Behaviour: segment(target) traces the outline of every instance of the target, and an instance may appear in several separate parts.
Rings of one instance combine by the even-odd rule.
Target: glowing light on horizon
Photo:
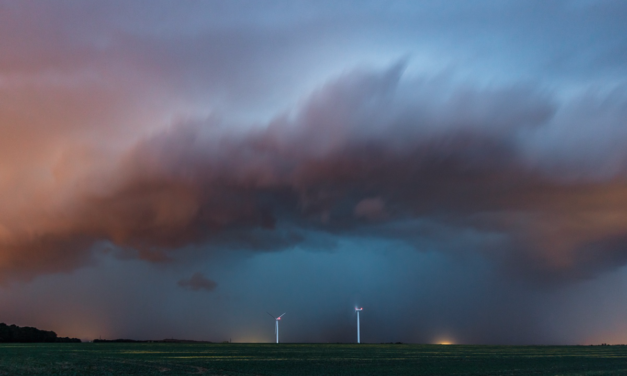
[[[454,339],[453,339],[449,336],[442,336],[438,338],[437,338],[432,341],[433,344],[444,345],[452,345],[456,344]]]

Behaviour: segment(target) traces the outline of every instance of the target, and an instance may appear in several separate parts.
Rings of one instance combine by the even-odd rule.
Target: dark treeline
[[[56,333],[52,331],[41,330],[31,327],[19,327],[15,325],[7,325],[3,323],[0,323],[0,342],[26,342],[30,343],[35,342],[81,342],[81,340],[76,338],[58,337]]]

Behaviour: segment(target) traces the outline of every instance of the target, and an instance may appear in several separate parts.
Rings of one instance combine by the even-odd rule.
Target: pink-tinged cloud
[[[237,128],[220,117],[183,121],[141,139],[129,128],[130,140],[120,131],[82,122],[100,111],[101,99],[89,97],[93,91],[69,90],[74,99],[47,115],[48,121],[27,122],[28,103],[16,104],[15,118],[32,128],[29,132],[4,115],[3,127],[14,133],[13,142],[5,142],[2,180],[3,208],[0,230],[1,249],[0,272],[4,280],[70,270],[89,263],[94,246],[104,242],[126,251],[126,255],[152,262],[171,262],[178,248],[209,245],[267,251],[279,249],[304,241],[302,233],[277,231],[277,224],[289,224],[296,229],[358,233],[364,218],[394,223],[414,219],[430,222],[441,230],[425,232],[418,228],[403,237],[413,243],[417,234],[442,242],[442,249],[451,248],[438,231],[471,228],[488,237],[496,232],[501,235],[500,251],[491,251],[495,243],[477,244],[476,248],[525,275],[585,277],[626,262],[623,238],[627,233],[627,218],[624,214],[625,182],[620,166],[626,155],[618,146],[610,149],[593,137],[588,149],[566,153],[558,150],[554,159],[549,146],[538,143],[538,134],[562,132],[562,120],[573,118],[578,109],[528,85],[482,88],[444,84],[437,80],[402,80],[403,63],[380,72],[354,70],[318,89],[294,111],[274,118],[264,126]],[[619,96],[605,113],[607,127],[620,125],[627,101]],[[581,153],[597,153],[607,167],[600,176],[597,169],[575,163]],[[101,133],[105,140],[122,140],[123,147],[102,147],[95,141]],[[596,123],[585,118],[577,125],[595,137]],[[111,96],[109,106],[123,112],[133,108]],[[384,236],[388,228],[368,230],[371,236]],[[85,113],[70,109],[75,102]],[[614,143],[624,145],[622,137]]]

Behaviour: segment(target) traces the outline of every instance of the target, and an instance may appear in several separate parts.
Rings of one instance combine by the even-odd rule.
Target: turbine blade
[[[280,318],[286,314],[284,313],[277,318]]]
[[[266,313],[272,317],[274,319],[276,319],[276,317],[271,314],[270,313],[266,311]]]

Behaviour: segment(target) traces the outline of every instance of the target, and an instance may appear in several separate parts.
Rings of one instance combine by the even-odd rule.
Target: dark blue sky
[[[623,300],[627,276],[627,81],[627,3],[619,1],[204,1],[60,1],[54,2],[0,1],[0,321],[55,330],[62,336],[151,339],[173,338],[271,342],[275,325],[265,312],[285,313],[280,336],[287,342],[346,342],[355,340],[355,305],[363,306],[361,339],[365,342],[544,344],[627,343],[627,305]]]

